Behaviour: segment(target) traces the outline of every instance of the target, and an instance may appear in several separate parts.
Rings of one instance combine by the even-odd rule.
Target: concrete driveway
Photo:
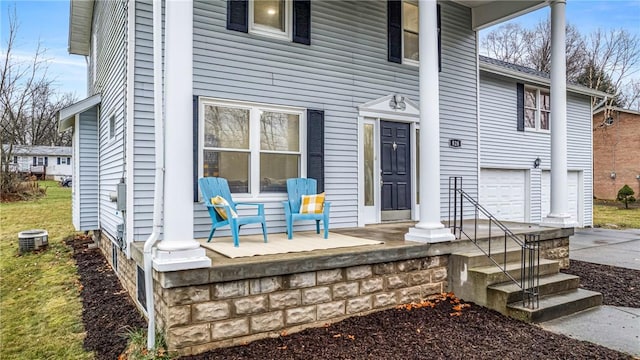
[[[640,270],[640,229],[616,230],[596,228],[588,229],[576,229],[575,233],[570,239],[570,259],[600,264]]]

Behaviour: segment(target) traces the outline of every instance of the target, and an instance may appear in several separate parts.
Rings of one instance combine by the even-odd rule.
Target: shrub
[[[628,209],[628,203],[633,202],[637,201],[636,200],[633,195],[635,194],[633,190],[629,186],[625,184],[618,192],[617,196],[617,200],[622,202],[625,204],[625,208]]]

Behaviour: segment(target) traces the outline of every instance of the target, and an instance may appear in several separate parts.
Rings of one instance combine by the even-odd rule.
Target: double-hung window
[[[526,87],[524,93],[524,120],[525,128],[532,130],[550,131],[550,96],[549,92],[535,88]]]
[[[305,176],[306,158],[302,147],[306,126],[305,112],[301,109],[278,107],[264,105],[202,100],[201,105],[201,160],[202,176],[211,176],[227,178],[232,193],[245,193],[255,197],[259,194],[286,192],[286,179]]]
[[[249,2],[249,32],[288,40],[291,40],[291,21],[292,17],[291,12],[292,4],[292,0],[254,0]]]
[[[419,63],[419,27],[418,6],[417,2],[409,1],[403,1],[403,14],[402,18],[403,26],[403,63],[418,65]]]

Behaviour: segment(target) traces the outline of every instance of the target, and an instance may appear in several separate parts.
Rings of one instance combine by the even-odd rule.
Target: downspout
[[[153,228],[152,232],[145,242],[143,255],[144,259],[145,283],[145,293],[148,319],[147,346],[149,350],[153,349],[155,345],[155,309],[153,289],[152,249],[157,240],[162,229],[161,218],[163,205],[164,181],[164,135],[162,89],[162,6],[161,0],[153,0],[153,58],[154,70],[153,74],[154,84],[153,91],[154,95],[155,141],[155,162],[156,166],[155,171],[154,196],[153,223]]]

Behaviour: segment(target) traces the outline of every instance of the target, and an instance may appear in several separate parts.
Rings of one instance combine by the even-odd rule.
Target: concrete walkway
[[[550,331],[597,344],[640,358],[640,309],[604,305],[599,307],[549,321],[539,324],[543,328]],[[576,229],[575,235],[570,238],[570,259],[625,268],[640,270],[640,229],[624,230],[594,229]]]

